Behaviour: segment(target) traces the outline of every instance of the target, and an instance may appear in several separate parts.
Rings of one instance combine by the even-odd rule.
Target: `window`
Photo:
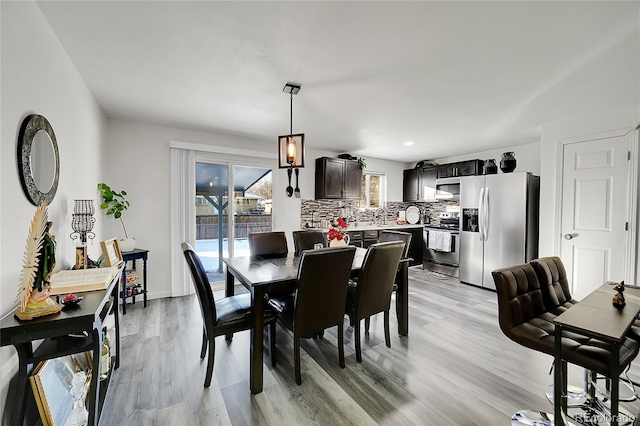
[[[386,177],[384,173],[372,172],[368,172],[364,171],[362,178],[362,196],[357,207],[368,209],[375,209],[386,206]]]

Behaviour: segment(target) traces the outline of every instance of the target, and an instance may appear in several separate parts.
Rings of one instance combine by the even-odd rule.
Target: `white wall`
[[[48,119],[56,135],[60,157],[60,175],[58,191],[48,210],[50,219],[54,222],[52,230],[57,242],[56,256],[58,267],[67,267],[74,262],[73,244],[69,236],[72,230],[70,225],[74,199],[84,198],[97,200],[96,184],[101,174],[100,158],[106,120],[94,99],[34,2],[4,2],[0,3],[1,27],[1,114],[0,201],[0,315],[10,314],[13,310],[28,230],[35,208],[24,195],[20,183],[16,157],[18,132],[23,119],[30,114],[40,114]],[[17,359],[13,347],[0,348],[0,411],[3,415],[3,422],[7,421],[4,409],[9,381],[16,371]],[[95,242],[88,253],[95,259],[101,250],[99,244]],[[100,224],[96,228],[100,234]]]
[[[106,167],[103,180],[116,190],[126,190],[132,207],[124,214],[128,234],[136,239],[136,245],[150,250],[148,265],[149,298],[171,297],[170,248],[169,244],[170,226],[170,172],[169,145],[171,141],[234,148],[272,154],[276,151],[277,139],[267,141],[246,136],[221,133],[213,133],[109,119],[107,125],[107,147],[105,161],[114,167]],[[287,174],[285,169],[276,169],[273,180],[274,230],[283,230],[290,237],[292,231],[300,228],[300,199],[286,197]],[[393,201],[402,201],[402,172],[404,163],[367,158],[367,170],[386,172],[388,177],[388,200]],[[299,183],[302,199],[314,199],[315,158],[323,156],[337,156],[335,152],[306,149],[305,158],[305,168],[300,170]],[[120,224],[99,212],[98,221],[104,221],[104,233],[100,239],[122,235]]]

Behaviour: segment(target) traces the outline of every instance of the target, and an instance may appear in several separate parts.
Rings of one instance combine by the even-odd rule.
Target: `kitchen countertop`
[[[385,225],[364,224],[360,224],[357,226],[349,225],[346,230],[347,232],[354,231],[376,230],[391,229],[396,229],[398,230],[414,228],[422,228],[425,226],[419,223],[417,224],[409,224],[399,225],[392,222]],[[327,231],[331,228],[317,228],[306,228],[309,229],[317,229]]]

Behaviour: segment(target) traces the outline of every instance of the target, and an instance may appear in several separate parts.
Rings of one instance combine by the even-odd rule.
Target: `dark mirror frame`
[[[45,199],[48,206],[55,196],[58,187],[60,170],[59,165],[59,154],[57,141],[51,125],[45,117],[37,114],[32,114],[25,118],[20,128],[17,153],[18,165],[21,183],[25,194],[31,203],[37,206]],[[33,141],[36,133],[41,130],[45,131],[48,135],[51,141],[53,147],[55,166],[55,173],[52,185],[47,193],[42,192],[35,183],[31,166],[31,157]]]

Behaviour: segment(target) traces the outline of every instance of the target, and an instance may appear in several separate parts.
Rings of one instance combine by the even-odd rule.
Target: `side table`
[[[147,305],[147,261],[149,250],[136,248],[132,251],[122,253],[124,265],[121,282],[122,283],[120,295],[122,301],[123,315],[126,315],[127,299],[131,298],[133,304],[135,304],[136,296],[143,295],[143,304],[146,309]],[[136,270],[136,261],[141,258],[143,262],[142,276],[143,280],[143,289],[135,294],[134,293],[128,294],[127,291],[127,262],[132,261],[133,270]]]

